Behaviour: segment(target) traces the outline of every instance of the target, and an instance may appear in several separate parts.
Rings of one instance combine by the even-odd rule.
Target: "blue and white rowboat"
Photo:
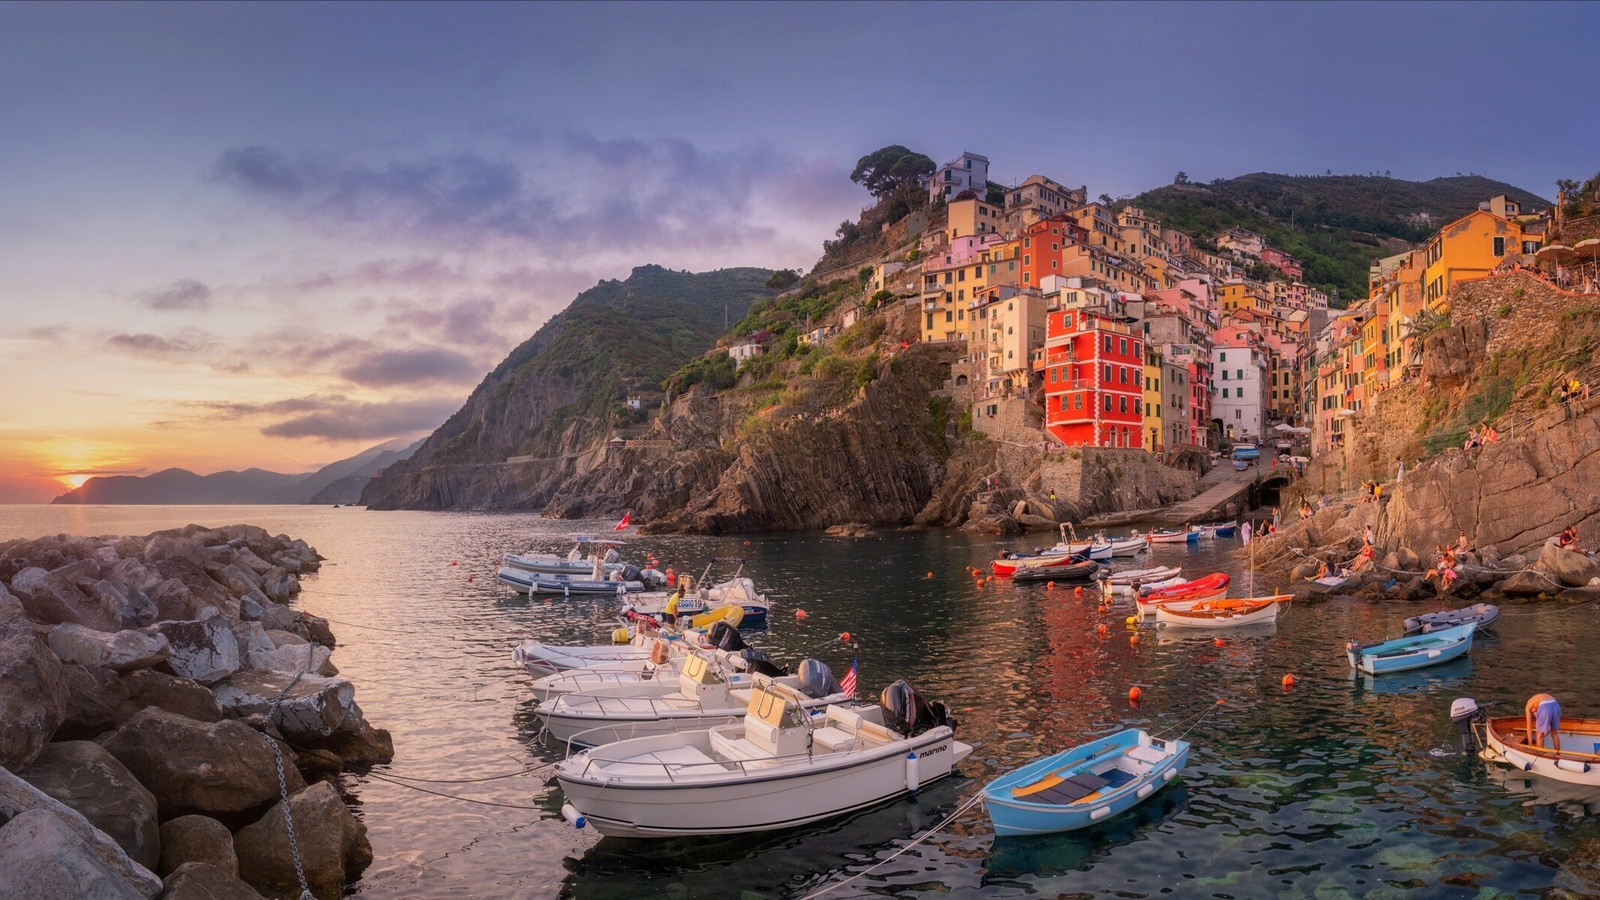
[[[1157,740],[1141,729],[1127,729],[1116,734],[1043,758],[998,778],[984,787],[982,794],[998,836],[1042,834],[1078,830],[1112,818],[1148,798],[1176,776],[1185,764],[1191,744],[1177,739]]]
[[[1446,662],[1470,651],[1476,623],[1469,623],[1460,626],[1404,637],[1367,646],[1352,642],[1347,645],[1347,656],[1352,667],[1374,675],[1420,668]]]

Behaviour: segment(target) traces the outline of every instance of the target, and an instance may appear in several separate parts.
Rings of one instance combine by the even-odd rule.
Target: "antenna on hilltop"
[[[728,329],[728,305],[725,301],[724,310],[724,330]]]

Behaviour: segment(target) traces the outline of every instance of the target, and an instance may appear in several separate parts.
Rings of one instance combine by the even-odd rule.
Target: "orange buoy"
[[[1108,634],[1108,627],[1103,623],[1099,625],[1097,630],[1099,635],[1103,637]]]
[[[750,541],[746,540],[742,542],[744,546],[748,546],[750,545]]]
[[[1074,588],[1074,596],[1080,598],[1083,596],[1083,590],[1082,586],[1078,586]]]
[[[1214,640],[1215,645],[1219,647],[1224,646],[1224,640],[1219,637]]]
[[[850,642],[851,635],[848,631],[841,633],[840,638],[842,642]]]
[[[801,609],[795,609],[795,617],[799,619],[805,618],[807,614],[805,610]]]
[[[1142,693],[1138,685],[1130,688],[1128,695],[1129,702],[1137,704],[1136,703],[1140,700]]]
[[[1049,581],[1046,585],[1046,590],[1054,590],[1056,586],[1054,581]]]
[[[1130,642],[1129,640],[1131,646],[1137,646],[1140,642],[1140,637],[1137,633],[1130,636]]]
[[[1282,679],[1281,684],[1285,689],[1293,687],[1295,680],[1293,674],[1285,674]]]
[[[928,571],[925,576],[927,579],[931,579],[934,577],[932,572]]]

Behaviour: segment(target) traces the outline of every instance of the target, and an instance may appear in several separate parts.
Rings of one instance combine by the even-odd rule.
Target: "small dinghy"
[[[1198,532],[1185,530],[1183,531],[1155,531],[1147,535],[1147,539],[1154,544],[1166,544],[1197,543],[1200,536]]]
[[[1150,543],[1148,539],[1136,532],[1128,538],[1122,539],[1111,539],[1111,555],[1115,557],[1134,556],[1149,549]]]
[[[1346,645],[1347,658],[1352,667],[1373,675],[1409,670],[1438,664],[1457,658],[1470,650],[1476,625],[1470,623],[1428,633],[1398,638],[1371,645],[1365,645],[1352,641]]]
[[[1158,625],[1169,628],[1213,629],[1237,627],[1275,622],[1280,602],[1292,599],[1292,595],[1276,595],[1269,597],[1230,599],[1200,601],[1185,609],[1174,608],[1171,604],[1157,606],[1155,614]]]
[[[1181,574],[1181,568],[1174,566],[1158,566],[1146,568],[1119,571],[1111,573],[1110,580],[1114,586],[1137,586],[1173,578]]]
[[[1600,787],[1600,719],[1561,716],[1558,733],[1561,751],[1547,746],[1534,746],[1529,743],[1525,716],[1491,717],[1469,697],[1453,701],[1450,716],[1465,740],[1467,735],[1481,733],[1484,745],[1480,755],[1490,761],[1507,763],[1525,772],[1572,784]]]
[[[1235,537],[1238,533],[1238,522],[1235,520],[1223,523],[1216,523],[1209,526],[1217,537]]]
[[[982,791],[997,836],[1046,834],[1077,830],[1107,820],[1147,799],[1178,774],[1186,763],[1190,745],[1178,739],[1156,740],[1143,730],[1130,728],[1114,735],[1049,756],[993,780]]]
[[[1074,582],[1085,583],[1093,579],[1100,568],[1100,564],[1092,561],[1084,561],[1063,566],[1036,568],[1026,565],[1019,566],[1013,570],[1011,577],[1014,582]]]
[[[1436,632],[1445,629],[1465,624],[1475,624],[1480,631],[1492,627],[1499,617],[1499,607],[1492,604],[1480,603],[1472,606],[1420,615],[1406,619],[1404,625],[1407,634]]]

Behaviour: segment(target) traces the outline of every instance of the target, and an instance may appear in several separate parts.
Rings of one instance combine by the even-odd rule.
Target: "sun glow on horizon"
[[[77,489],[87,482],[93,476],[82,474],[71,474],[60,477],[60,481],[70,489]]]

